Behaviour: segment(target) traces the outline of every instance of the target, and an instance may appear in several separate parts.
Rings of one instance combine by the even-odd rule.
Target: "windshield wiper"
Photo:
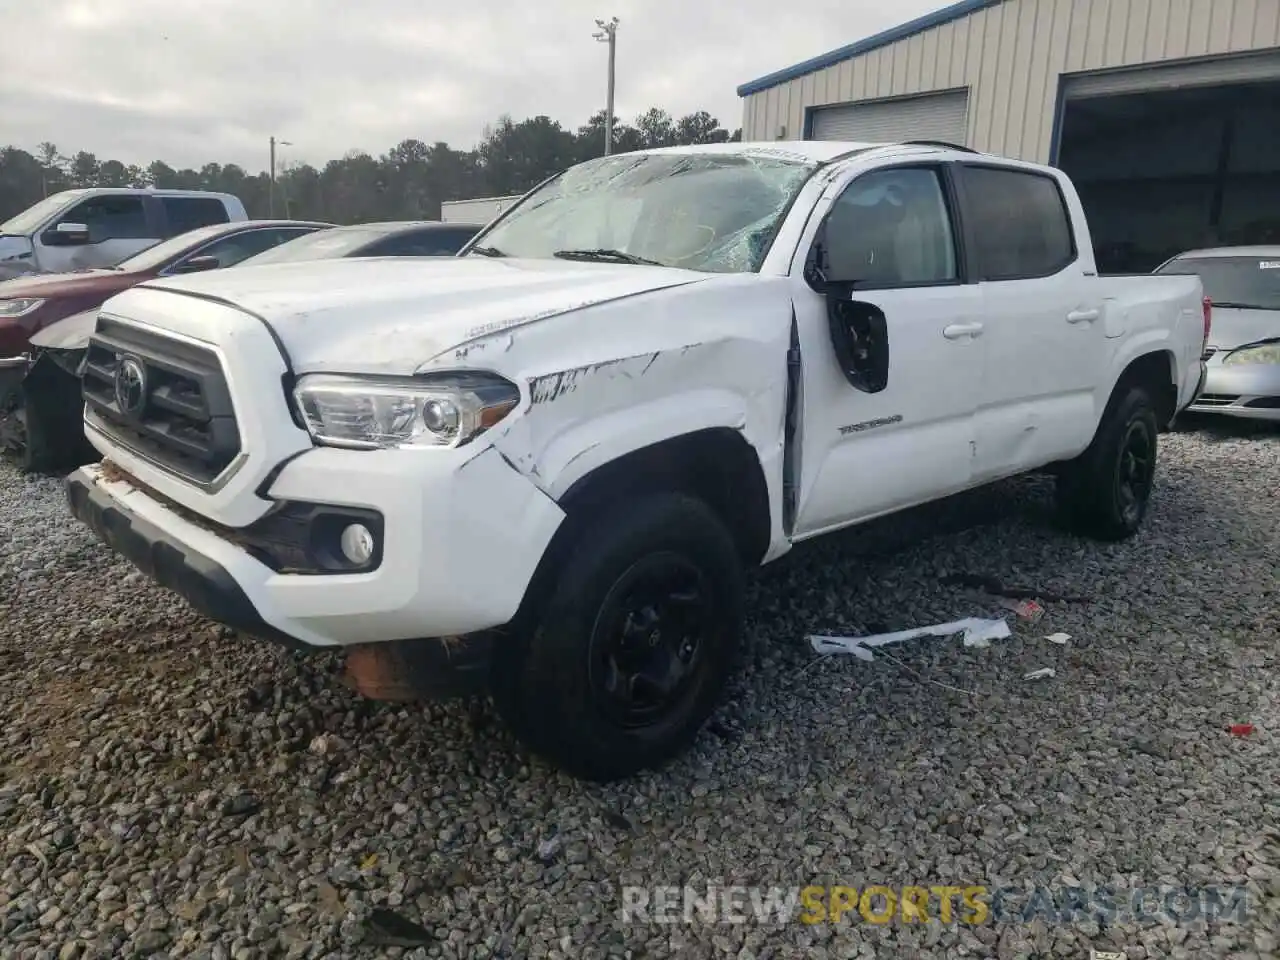
[[[473,253],[481,256],[501,258],[509,255],[495,247],[489,246],[475,246],[468,251],[468,255]]]
[[[572,249],[555,251],[552,255],[557,258],[561,259],[592,262],[619,263],[641,265],[666,266],[657,261],[636,256],[620,250],[619,249]]]
[[[1274,309],[1259,305],[1239,302],[1225,301],[1212,301],[1212,306],[1216,308],[1233,309],[1261,310]]]
[[[1280,337],[1273,336],[1259,339],[1230,348],[1230,352],[1234,352],[1280,343]]]

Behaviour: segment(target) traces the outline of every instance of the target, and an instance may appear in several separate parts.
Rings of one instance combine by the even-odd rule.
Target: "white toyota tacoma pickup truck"
[[[106,302],[84,366],[85,429],[105,459],[68,477],[70,508],[112,547],[209,616],[247,634],[304,648],[346,648],[348,669],[362,692],[388,699],[487,690],[514,731],[531,749],[578,776],[611,780],[660,763],[683,749],[713,711],[740,642],[745,569],[778,559],[800,541],[1025,471],[1054,470],[1063,513],[1083,532],[1116,540],[1139,529],[1152,491],[1158,431],[1196,396],[1210,314],[1197,276],[1098,277],[1079,197],[1063,172],[932,143],[869,144],[806,142],[661,149],[592,159],[542,183],[452,259],[374,259],[248,268],[146,282]]]

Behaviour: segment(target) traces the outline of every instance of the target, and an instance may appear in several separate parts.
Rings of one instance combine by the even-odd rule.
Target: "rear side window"
[[[972,226],[978,253],[979,279],[989,281],[1043,278],[1058,272],[1074,262],[1077,256],[1069,213],[1057,181],[1050,176],[1025,171],[971,166],[964,169],[966,216]]]
[[[200,227],[229,222],[229,216],[222,201],[214,198],[163,197],[161,201],[168,223],[167,236],[174,236]]]

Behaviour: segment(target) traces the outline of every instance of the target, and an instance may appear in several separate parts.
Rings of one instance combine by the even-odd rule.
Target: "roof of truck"
[[[727,142],[654,148],[615,155],[619,157],[632,156],[639,154],[664,155],[706,154],[713,155],[735,155],[778,158],[820,163],[827,163],[849,155],[872,149],[897,147],[957,151],[977,155],[975,151],[964,146],[936,141],[890,141],[878,142],[844,141],[787,140],[783,141]]]
[[[802,140],[793,141],[726,142],[653,148],[634,152],[654,155],[677,154],[719,154],[764,155],[820,162],[827,162],[850,152],[885,145],[876,143]]]
[[[217,191],[159,188],[150,187],[85,187],[58,191],[59,195],[78,196],[91,194],[98,195],[137,195],[210,197],[236,200],[238,203],[238,198],[231,194]]]

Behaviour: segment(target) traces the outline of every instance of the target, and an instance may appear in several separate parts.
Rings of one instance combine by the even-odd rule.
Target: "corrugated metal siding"
[[[957,142],[965,140],[967,126],[967,91],[918,95],[911,98],[827,107],[816,110],[812,120],[811,138],[817,140],[847,140],[867,142],[889,142],[908,139],[929,139]]]
[[[1280,47],[1280,0],[1007,0],[1003,3],[787,83],[744,98],[744,139],[772,140],[783,126],[785,139],[801,138],[806,107],[903,96],[961,86],[970,87],[966,143],[976,149],[1044,162],[1049,159],[1059,74]]]

